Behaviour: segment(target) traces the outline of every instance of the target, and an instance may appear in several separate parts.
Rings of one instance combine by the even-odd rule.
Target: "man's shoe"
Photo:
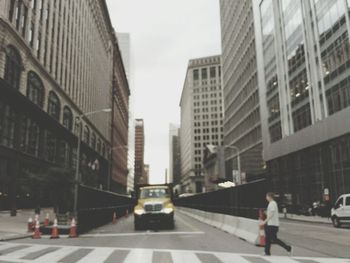
[[[291,258],[293,255],[293,248],[291,245],[288,250],[288,254]]]
[[[263,253],[262,256],[271,256],[271,254],[269,254]]]

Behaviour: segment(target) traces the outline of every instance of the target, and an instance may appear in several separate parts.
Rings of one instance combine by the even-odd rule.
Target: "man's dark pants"
[[[266,240],[265,249],[265,253],[266,255],[270,255],[271,254],[270,250],[271,248],[271,244],[277,244],[282,247],[289,252],[291,249],[291,247],[289,246],[279,239],[278,239],[277,235],[279,228],[276,226],[267,226],[269,225],[265,226],[265,234]]]

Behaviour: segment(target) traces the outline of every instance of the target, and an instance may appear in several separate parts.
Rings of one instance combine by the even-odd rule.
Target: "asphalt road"
[[[275,256],[271,257],[262,257],[263,250],[235,237],[182,214],[176,213],[176,226],[174,230],[156,230],[134,231],[132,216],[118,220],[116,225],[106,225],[76,239],[70,239],[62,236],[57,240],[51,240],[46,237],[38,240],[27,239],[14,241],[9,243],[0,243],[0,263],[5,262],[87,262],[99,263],[97,262],[154,263],[178,263],[182,262],[195,263],[215,263],[219,262],[250,263],[282,262],[291,263],[300,262],[304,263],[327,262],[346,262],[350,263],[350,260],[342,259],[338,260],[333,258],[350,257],[348,246],[350,244],[349,229],[335,229],[328,225],[316,224],[298,223],[283,221],[281,229],[281,238],[294,246],[293,258],[288,257],[285,251],[278,247],[273,247],[272,252]]]

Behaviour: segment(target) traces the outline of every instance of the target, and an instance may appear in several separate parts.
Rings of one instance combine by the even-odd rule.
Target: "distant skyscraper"
[[[235,146],[240,149],[241,165],[241,171],[246,173],[248,181],[264,172],[264,166],[262,158],[262,148],[261,129],[258,86],[254,26],[252,0],[220,0],[222,41],[222,75],[225,111],[224,134],[224,146]],[[238,170],[237,163],[237,152],[232,150],[226,150],[226,174],[228,179],[232,179],[232,170]]]
[[[213,56],[204,58],[194,59],[189,61],[188,68],[180,102],[181,112],[180,144],[181,152],[181,176],[182,192],[202,192],[204,184],[204,175],[203,164],[204,152],[207,144],[221,145],[223,137],[223,103],[222,98],[221,75],[220,56]]]
[[[149,164],[145,164],[144,167],[144,172],[143,176],[141,180],[141,183],[148,184],[149,184],[150,169],[150,165]]]
[[[169,169],[168,174],[169,182],[176,184],[179,184],[181,180],[181,162],[180,141],[180,130],[179,125],[171,124],[170,123],[169,134]]]
[[[135,122],[135,162],[134,169],[135,173],[134,178],[134,183],[135,187],[138,184],[143,183],[142,181],[144,173],[144,147],[145,143],[144,126],[144,121],[141,119],[136,119]]]

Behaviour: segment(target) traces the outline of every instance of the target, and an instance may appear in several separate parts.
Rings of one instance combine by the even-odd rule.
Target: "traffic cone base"
[[[59,237],[59,233],[57,223],[57,219],[55,219],[54,222],[52,229],[51,235],[50,239],[58,239]]]
[[[41,238],[41,234],[40,229],[39,221],[36,221],[35,229],[34,233],[32,237],[34,239],[39,239]]]
[[[30,217],[28,220],[27,230],[29,234],[30,233],[33,232],[34,228],[34,226],[32,218]]]
[[[71,225],[69,234],[69,238],[76,238],[78,237],[77,232],[76,223],[74,217],[71,222]]]
[[[114,212],[112,220],[112,224],[116,224],[117,222],[117,220],[116,213]]]
[[[49,214],[47,214],[45,219],[44,221],[44,225],[46,228],[49,224]]]

